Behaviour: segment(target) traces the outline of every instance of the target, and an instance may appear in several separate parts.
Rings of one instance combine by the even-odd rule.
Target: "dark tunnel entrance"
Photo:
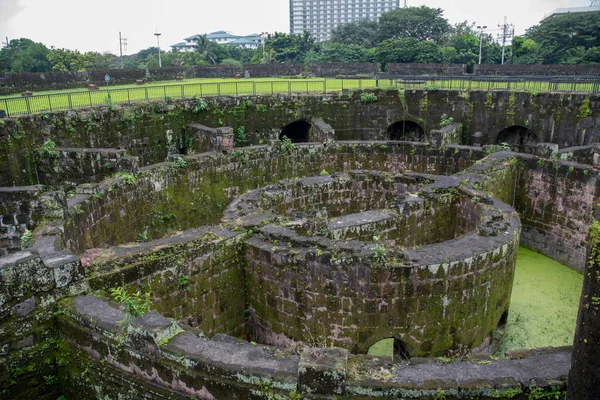
[[[284,136],[290,139],[294,143],[309,142],[309,133],[311,124],[306,121],[302,120],[298,120],[291,123],[282,128],[281,132],[279,136],[279,140],[283,140]]]
[[[424,129],[417,123],[413,121],[407,120],[403,120],[394,123],[390,125],[387,129],[387,136],[389,140],[414,141],[424,141]]]
[[[511,150],[516,152],[533,153],[533,148],[539,141],[534,132],[525,127],[515,125],[504,129],[497,135],[496,144],[507,143]]]

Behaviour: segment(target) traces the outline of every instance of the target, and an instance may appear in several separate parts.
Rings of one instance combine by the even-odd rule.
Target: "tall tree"
[[[284,63],[303,63],[307,53],[311,50],[314,50],[319,47],[315,44],[315,41],[308,31],[304,31],[304,33],[299,35],[276,32],[275,34],[268,37],[265,43],[265,47],[274,51],[275,59],[276,61]]]
[[[443,18],[443,10],[439,8],[432,8],[424,6],[416,7],[401,8],[382,14],[379,21],[379,38],[381,41],[393,38],[414,38],[418,40],[430,40],[439,43],[450,30],[450,26],[447,19]]]
[[[217,54],[215,53],[215,49],[216,43],[215,43],[207,38],[206,34],[197,37],[194,39],[197,52],[204,56],[206,61],[210,64],[216,64],[218,60]]]
[[[328,43],[323,45],[320,52],[315,54],[310,61],[317,63],[329,63],[338,62],[349,63],[370,62],[371,55],[368,49],[362,46],[354,44]]]
[[[377,21],[365,19],[340,25],[332,31],[332,37],[331,41],[338,43],[359,45],[368,48],[376,46],[378,42],[378,35],[379,25]]]
[[[0,51],[0,72],[45,72],[50,71],[52,67],[47,57],[50,50],[46,46],[41,43],[37,43],[25,38],[11,40],[8,46]]]
[[[600,46],[600,12],[589,12],[591,13],[558,15],[544,21],[540,25],[529,28],[526,32],[525,37],[534,41],[539,45],[538,51],[542,61],[546,64],[585,62],[584,58],[587,50],[591,48]]]

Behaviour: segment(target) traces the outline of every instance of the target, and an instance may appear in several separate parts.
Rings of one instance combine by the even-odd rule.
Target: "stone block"
[[[302,353],[298,367],[298,391],[312,394],[333,395],[344,394],[348,360],[348,350],[337,348],[306,348]]]
[[[26,316],[32,312],[35,308],[35,299],[36,298],[32,297],[24,301],[13,306],[13,310],[14,310],[17,317],[22,317]]]
[[[552,143],[537,143],[533,149],[533,153],[538,156],[540,157],[547,158],[551,158],[554,156],[558,154],[559,146],[558,144]]]
[[[201,153],[215,151],[227,151],[233,149],[234,145],[234,137],[233,128],[227,127],[213,128],[199,124],[189,124],[188,127],[191,131],[191,135],[194,139],[194,149],[196,153]]]

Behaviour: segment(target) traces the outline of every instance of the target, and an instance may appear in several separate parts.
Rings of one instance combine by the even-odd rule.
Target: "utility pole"
[[[262,43],[263,61],[261,62],[266,63],[266,62],[265,43],[266,39],[265,35],[268,35],[268,32],[261,32],[262,42]]]
[[[10,43],[8,37],[5,38],[6,41],[1,43],[3,44],[3,46],[4,44],[6,48],[8,48]]]
[[[486,26],[477,26],[477,29],[480,29],[479,48],[479,60],[478,64],[481,64],[482,62],[482,41],[483,29],[485,29],[488,27]]]
[[[161,33],[156,32],[154,35],[157,37],[158,53],[159,68],[163,67],[162,66],[161,60],[161,56],[160,45],[159,38],[161,34]]]
[[[123,68],[123,62],[122,58],[123,54],[123,50],[127,51],[127,40],[126,38],[122,38],[121,31],[119,31],[120,52],[120,65],[122,70]]]
[[[502,59],[501,64],[504,64],[505,54],[505,49],[506,41],[508,38],[512,38],[514,35],[514,25],[512,24],[508,24],[507,22],[507,18],[505,15],[504,19],[504,23],[502,25],[498,24],[498,28],[499,26],[502,32],[498,34],[497,38],[502,40]]]

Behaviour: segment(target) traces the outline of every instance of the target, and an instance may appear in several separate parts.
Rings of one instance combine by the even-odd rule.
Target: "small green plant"
[[[177,157],[177,158],[174,163],[176,168],[181,169],[186,167],[186,163],[187,164],[185,159],[181,157]]]
[[[116,175],[123,178],[125,183],[128,185],[132,185],[136,182],[136,178],[135,175],[128,173],[123,173]]]
[[[114,107],[110,93],[109,92],[105,98],[105,102],[108,110],[110,112],[114,111]]]
[[[511,149],[508,143],[507,142],[503,142],[498,146],[500,152],[501,151],[511,151]]]
[[[291,140],[291,139],[286,136],[283,136],[281,144],[281,153],[284,154],[291,155],[293,152],[295,148],[294,144]]]
[[[81,206],[82,205],[76,204],[78,205],[73,206],[73,211],[74,209],[75,214],[80,215],[84,213],[84,211]]]
[[[93,194],[93,198],[97,200],[101,199],[103,196],[103,192],[96,192]]]
[[[531,99],[535,98],[540,93],[536,90],[528,87],[527,92]]]
[[[116,301],[123,305],[126,313],[128,317],[139,317],[145,314],[150,310],[150,306],[152,302],[152,297],[150,293],[146,293],[142,294],[139,290],[131,295],[124,287],[118,287],[116,288],[110,288],[111,297]]]
[[[56,147],[56,143],[51,139],[49,139],[44,142],[44,144],[37,149],[37,153],[40,157],[45,158],[54,158],[58,157],[59,153],[55,150],[57,146]]]
[[[324,169],[320,172],[320,176],[327,176],[330,174]]]
[[[180,290],[185,289],[189,286],[190,280],[190,278],[186,275],[181,275],[183,276],[179,276],[177,280],[177,288]]]
[[[262,113],[266,112],[267,108],[265,105],[259,104],[261,105],[256,105],[255,108],[256,112]]]
[[[197,98],[195,101],[194,109],[194,113],[200,113],[207,110],[208,108],[208,103],[202,98]]]
[[[113,164],[109,161],[107,161],[104,165],[105,168],[107,169],[111,169],[113,168]]]
[[[441,128],[445,127],[453,123],[453,119],[452,117],[448,117],[446,114],[442,114],[441,116],[440,127]]]
[[[137,242],[147,242],[148,240],[147,232],[145,231],[137,234]]]
[[[372,93],[361,93],[360,98],[361,103],[367,104],[370,103],[374,103],[378,101],[378,98],[376,94]]]
[[[32,236],[32,231],[28,230],[26,230],[23,234],[20,239],[21,249],[25,249],[28,248],[30,240],[31,240]]]
[[[371,258],[374,262],[379,263],[385,263],[387,260],[387,252],[386,247],[379,243],[377,243],[372,247],[370,248],[371,252]]]
[[[49,114],[45,112],[41,114],[40,118],[45,121],[46,120],[50,119],[49,118]]]
[[[5,127],[5,123],[4,120],[0,119],[0,129]]]
[[[557,400],[561,399],[563,395],[559,389],[551,385],[549,389],[544,389],[535,385],[529,386],[529,393],[528,400],[537,400],[548,399]]]
[[[435,85],[429,85],[425,86],[425,90],[430,91],[439,91],[441,86],[433,84]]]
[[[434,400],[446,400],[447,398],[445,391],[442,389],[437,389],[434,395]]]
[[[302,400],[303,398],[303,396],[295,390],[292,390],[288,395],[289,400]]]
[[[58,377],[54,375],[48,375],[44,376],[45,383],[48,385],[52,385],[58,383]]]
[[[543,159],[539,159],[537,162],[538,165],[540,166],[544,166],[545,164],[545,160]]]
[[[24,374],[24,370],[22,368],[18,367],[16,368],[15,368],[12,374],[13,377],[16,378]]]
[[[234,135],[234,146],[239,147],[243,146],[246,144],[247,138],[246,133],[246,129],[244,126],[240,126],[236,131]]]
[[[590,100],[587,98],[583,100],[579,108],[579,112],[577,116],[579,118],[586,118],[592,116],[593,112],[591,108],[590,107]]]

